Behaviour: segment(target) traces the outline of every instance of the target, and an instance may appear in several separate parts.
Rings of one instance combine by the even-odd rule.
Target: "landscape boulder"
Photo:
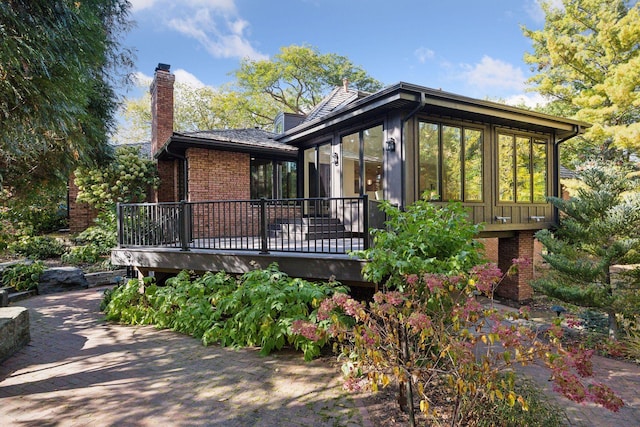
[[[57,267],[45,270],[40,277],[38,287],[37,285],[38,294],[42,295],[73,290],[86,289],[89,285],[82,270],[75,267]]]

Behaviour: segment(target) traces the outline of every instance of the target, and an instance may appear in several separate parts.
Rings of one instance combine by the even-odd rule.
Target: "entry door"
[[[331,143],[327,143],[307,149],[304,153],[305,169],[306,171],[305,176],[304,197],[310,198],[323,197],[332,197],[331,186]]]

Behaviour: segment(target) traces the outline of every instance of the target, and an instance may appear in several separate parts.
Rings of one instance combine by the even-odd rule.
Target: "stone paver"
[[[365,411],[354,398],[342,391],[337,370],[320,361],[305,363],[299,353],[282,353],[262,358],[255,349],[237,351],[216,346],[204,347],[198,340],[172,332],[145,326],[134,327],[105,323],[98,308],[103,289],[89,290],[35,297],[20,303],[30,309],[32,340],[28,346],[0,365],[0,426],[156,426],[160,425],[183,426],[369,426]]]
[[[126,326],[104,322],[98,308],[104,288],[33,297],[19,304],[30,309],[32,342],[0,366],[0,426],[232,426],[372,426],[366,411],[358,397],[347,395],[342,389],[337,369],[324,361],[304,362],[300,354],[283,352],[262,358],[255,349],[232,350],[216,346],[204,347],[198,340],[169,331],[146,326]],[[534,367],[526,367],[526,373],[557,397],[569,416],[568,424],[572,426],[640,426],[640,366],[594,356],[596,379],[610,385],[626,402],[620,413],[613,413],[592,405],[575,404],[550,391],[548,372]]]

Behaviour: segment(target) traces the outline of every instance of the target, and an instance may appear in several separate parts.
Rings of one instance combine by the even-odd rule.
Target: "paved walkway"
[[[337,370],[320,361],[305,363],[299,353],[283,353],[263,358],[254,349],[237,351],[216,346],[204,347],[198,340],[169,331],[161,331],[151,327],[134,327],[105,323],[98,308],[104,289],[90,290],[34,297],[19,304],[30,309],[32,341],[27,347],[0,365],[0,426],[17,426],[314,426],[369,426],[354,398],[342,390]]]
[[[104,289],[90,290],[34,297],[19,304],[30,308],[32,341],[27,347],[0,365],[0,426],[158,426],[372,426],[359,399],[342,392],[338,370],[321,361],[305,363],[299,353],[283,353],[263,358],[254,349],[237,351],[216,346],[204,347],[198,340],[169,331],[146,327],[123,326],[104,322],[98,308]],[[640,366],[595,357],[597,378],[615,389],[627,404],[620,412],[614,413],[589,405],[580,405],[558,397],[569,416],[571,426],[640,426]],[[550,388],[546,372],[529,367],[526,371],[543,386]]]

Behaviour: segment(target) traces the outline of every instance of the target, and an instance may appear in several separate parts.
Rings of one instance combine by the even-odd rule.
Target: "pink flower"
[[[295,320],[292,324],[291,329],[293,334],[300,335],[314,342],[321,340],[323,336],[322,330],[321,332],[315,324],[302,320]]]
[[[443,289],[444,285],[444,277],[440,275],[434,274],[425,274],[423,278],[427,287],[432,294],[437,290]]]
[[[400,305],[404,302],[404,298],[402,294],[397,291],[394,291],[386,293],[386,299],[388,303],[396,307]]]
[[[494,288],[500,281],[502,277],[502,272],[495,263],[486,263],[488,264],[478,265],[473,267],[470,273],[472,277],[475,277],[476,281],[475,285],[478,290],[484,293],[488,293],[492,292]]]
[[[407,324],[417,332],[426,329],[430,328],[432,326],[430,317],[422,313],[413,311],[407,320]]]
[[[411,275],[407,275],[405,278],[406,283],[412,286],[416,284],[418,281],[418,276],[415,274],[409,274]]]

